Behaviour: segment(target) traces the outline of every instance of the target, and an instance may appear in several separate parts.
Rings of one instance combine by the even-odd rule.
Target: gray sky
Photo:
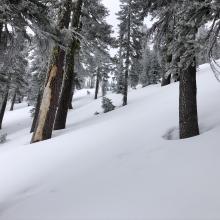
[[[118,0],[102,0],[102,1],[106,7],[107,7],[110,12],[110,14],[108,18],[107,17],[107,22],[113,26],[115,31],[117,31],[117,26],[119,22],[117,19],[117,16],[114,14],[117,13],[120,9],[120,1]],[[152,26],[153,22],[152,20],[151,22],[151,16],[148,16],[145,20],[145,22],[144,22],[148,27],[148,28]]]
[[[116,29],[117,31],[117,26],[118,22],[117,18],[115,14],[116,13],[119,11],[120,7],[119,6],[119,2],[120,4],[119,0],[102,0],[104,4],[108,9],[110,11],[110,15],[107,19],[107,22],[113,26],[115,31]]]

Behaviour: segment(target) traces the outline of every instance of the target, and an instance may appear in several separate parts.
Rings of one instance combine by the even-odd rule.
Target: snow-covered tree
[[[173,24],[172,32],[173,31],[171,40],[165,41],[167,49],[172,56],[170,63],[170,71],[174,71],[175,74],[179,74],[180,82],[179,124],[180,126],[180,138],[185,138],[197,135],[199,134],[197,110],[196,90],[196,45],[197,47],[196,39],[196,35],[200,26],[205,22],[206,18],[202,19],[198,16],[194,16],[205,3],[200,1],[190,1],[186,0],[182,1],[149,1],[142,2],[148,5],[144,9],[151,13],[157,19],[150,31],[154,33],[156,44],[159,45],[167,37],[170,27],[171,21]],[[201,14],[202,17],[205,14]]]
[[[11,97],[12,102],[10,110],[13,110],[14,104],[16,100],[16,95],[18,98],[24,96],[27,88],[27,75],[26,68],[28,63],[26,59],[27,49],[27,43],[22,32],[16,30],[13,34],[13,38],[5,40],[3,48],[1,51],[0,66],[1,66],[0,71],[0,82],[2,90],[3,90],[2,95],[1,105],[0,112],[0,127],[1,127],[8,98]],[[1,32],[3,36],[7,36],[5,32]]]
[[[31,141],[32,143],[52,138],[51,137],[58,105],[59,97],[61,90],[62,83],[63,77],[63,72],[65,57],[65,51],[57,41],[52,50],[51,55],[48,73],[47,74],[46,81],[44,89],[40,108],[39,112],[38,119],[33,136]],[[60,8],[57,23],[57,29],[61,32],[68,28],[69,26],[71,15],[71,0],[66,0],[61,4]]]
[[[119,91],[122,91],[123,97],[123,105],[127,105],[127,100],[129,81],[130,81],[131,86],[135,87],[139,81],[139,78],[142,71],[141,61],[142,57],[141,51],[142,39],[143,35],[141,29],[143,25],[143,21],[141,15],[141,9],[139,3],[139,1],[135,0],[120,0],[121,6],[120,4],[121,9],[118,14],[118,18],[120,22],[119,27],[119,54],[118,59],[119,57],[119,62],[120,70],[118,78],[118,84]],[[130,75],[130,80],[128,79]]]
[[[64,77],[62,90],[55,122],[54,129],[61,129],[65,128],[69,102],[71,98],[72,86],[76,82],[79,77],[76,75],[77,71],[75,71],[76,67],[75,56],[81,53],[80,50],[84,50],[84,52],[88,56],[92,54],[91,50],[96,51],[106,51],[109,45],[110,45],[114,42],[111,36],[112,31],[111,26],[106,23],[105,19],[108,14],[108,11],[100,1],[84,0],[85,1],[79,0],[74,3],[72,20],[71,25],[72,30],[79,33],[72,37],[66,57],[66,62],[65,77]],[[84,36],[81,40],[79,35]],[[97,69],[99,65],[97,61]]]

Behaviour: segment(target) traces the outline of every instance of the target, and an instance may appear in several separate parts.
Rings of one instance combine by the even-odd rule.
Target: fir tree
[[[122,75],[118,77],[119,81],[119,87],[122,87],[123,101],[123,105],[127,105],[127,100],[129,81],[132,86],[135,87],[139,81],[139,78],[142,71],[141,62],[142,57],[141,50],[141,44],[143,35],[141,29],[143,25],[142,17],[141,17],[139,1],[135,0],[120,0],[121,4],[121,9],[118,14],[118,18],[120,22],[119,29],[119,43],[120,47],[119,52],[119,56],[120,72],[118,73]],[[130,75],[130,80],[128,79]]]
[[[115,107],[112,103],[112,102],[109,98],[103,97],[102,100],[102,107],[104,111],[104,113],[106,113],[114,110],[115,108]]]
[[[65,56],[65,49],[61,48],[60,44],[56,44],[53,48],[51,53],[51,57],[49,70],[47,76],[44,90],[43,94],[39,113],[35,131],[34,130],[33,136],[31,141],[32,143],[44,140],[51,138],[58,104],[62,84],[63,76],[63,72]],[[64,30],[64,29],[69,27],[71,11],[71,0],[65,0],[62,4],[60,10],[58,19],[57,28],[60,31]]]

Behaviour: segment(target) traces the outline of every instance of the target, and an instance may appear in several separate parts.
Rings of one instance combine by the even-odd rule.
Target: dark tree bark
[[[71,99],[71,94],[72,86],[74,78],[74,58],[75,50],[77,46],[76,45],[71,49],[72,53],[73,54],[68,54],[67,57],[67,70],[64,77],[63,84],[62,92],[60,97],[58,110],[57,110],[55,123],[54,126],[54,130],[58,130],[63,129],[66,127],[66,121],[68,112],[70,97]]]
[[[72,90],[69,101],[69,108],[68,106],[69,110],[71,110],[73,109],[72,101],[73,99],[73,90]]]
[[[53,63],[49,70],[47,82],[45,87],[40,108],[39,115],[37,122],[36,128],[33,134],[32,141],[32,143],[48,139],[50,139],[52,135],[52,133],[55,117],[56,112],[58,104],[59,96],[61,88],[63,75],[63,70],[65,54],[65,51],[58,46],[58,47],[54,48],[53,57]]]
[[[75,61],[75,57],[80,48],[80,43],[74,36],[71,43],[69,46],[68,51],[66,57],[66,68],[65,75],[63,81],[62,90],[59,102],[59,106],[56,114],[56,118],[54,126],[54,130],[58,130],[63,129],[66,127],[66,121],[69,107],[69,103],[72,97],[71,98],[72,92],[72,88],[74,81],[75,75],[76,75],[74,71]],[[75,29],[75,30],[79,30],[79,26],[80,22],[82,7],[83,0],[78,0],[74,6],[75,6],[73,10],[73,15],[71,25],[71,27]]]
[[[72,101],[73,99],[75,88],[74,84],[73,86],[72,84],[71,95],[69,101],[69,108],[70,110],[73,109]]]
[[[18,99],[18,103],[22,103],[22,98],[20,96]]]
[[[163,75],[161,85],[162,87],[165,86],[169,85],[171,82],[171,75],[170,75],[167,77],[164,76],[166,75]]]
[[[128,17],[128,23],[127,28],[128,28],[127,45],[126,58],[125,71],[123,91],[123,106],[127,105],[128,93],[128,80],[129,74],[130,58],[130,52],[131,30],[131,0],[129,0],[129,4]]]
[[[118,73],[119,73],[117,77],[117,91],[116,89],[117,94],[123,94],[123,63],[122,50],[122,46],[123,34],[120,34],[120,38],[119,40],[120,44],[119,51],[119,58]]]
[[[192,62],[187,69],[181,72],[180,77],[180,84],[179,105],[179,117],[180,137],[181,139],[188,138],[198,135],[199,135],[198,117],[197,110],[197,97],[196,76],[196,64]]]
[[[170,73],[167,77],[166,74],[167,73],[164,73],[162,79],[161,85],[162,87],[165,86],[169,85],[171,82],[171,77]],[[166,66],[166,71],[168,71],[168,67],[169,69],[170,64],[172,61],[172,56],[173,58],[172,54],[167,54],[165,60],[167,61],[165,61],[166,63],[165,68]],[[169,42],[173,41],[169,39],[168,42]]]
[[[0,129],[2,129],[2,124],[4,116],[7,103],[8,97],[8,90],[7,90],[4,95],[4,96],[1,107],[0,112]]]
[[[38,92],[37,103],[36,101],[34,116],[30,132],[31,133],[35,131],[35,129],[38,117],[41,103],[42,97],[42,91],[40,91]]]
[[[15,90],[11,103],[10,111],[13,111],[14,110],[14,106],[16,99],[16,92]]]
[[[0,45],[2,41],[2,35],[3,27],[3,23],[0,22]]]
[[[48,72],[44,90],[38,118],[35,131],[34,131],[31,142],[32,143],[44,140],[51,138],[57,109],[58,105],[59,98],[61,90],[63,78],[63,71],[65,55],[65,51],[57,44],[53,49],[51,56],[51,60],[50,67]],[[58,28],[61,30],[69,27],[71,11],[71,0],[67,0],[63,3],[63,7],[59,17]]]
[[[94,87],[94,76],[91,76],[90,79],[90,89],[93,89]]]
[[[99,69],[98,67],[96,79],[95,93],[95,97],[93,98],[97,99],[98,97],[99,90],[100,78],[99,73]]]

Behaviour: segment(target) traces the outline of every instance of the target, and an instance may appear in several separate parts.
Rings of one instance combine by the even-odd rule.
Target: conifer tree
[[[66,58],[66,62],[65,73],[63,78],[61,96],[60,94],[58,109],[56,115],[54,127],[55,130],[64,129],[66,125],[67,114],[68,112],[69,106],[69,102],[72,97],[71,97],[73,86],[75,76],[74,73],[74,68],[75,62],[74,60],[76,55],[80,49],[80,43],[76,36],[73,36],[71,41],[69,44],[67,51]],[[83,0],[79,0],[75,2],[74,2],[72,11],[73,15],[72,16],[71,27],[75,32],[79,32],[80,28],[81,20],[82,8],[83,4]]]
[[[121,69],[119,74],[122,74],[122,78],[120,75],[118,78],[122,82],[123,106],[127,105],[128,93],[129,79],[132,86],[135,87],[139,81],[139,78],[142,71],[141,62],[142,57],[141,52],[141,44],[143,35],[142,34],[141,29],[143,25],[140,8],[139,1],[137,0],[120,0],[121,4],[121,9],[118,14],[118,18],[120,22],[119,29],[119,46],[120,44],[119,57],[120,61],[119,62]],[[119,81],[119,87],[120,85],[121,83]]]
[[[151,29],[152,33],[156,33],[155,36],[157,44],[160,44],[166,37],[168,33],[171,22],[174,22],[175,17],[175,25],[173,25],[174,37],[175,40],[167,40],[166,45],[169,49],[172,55],[171,66],[171,70],[179,74],[180,80],[179,109],[179,116],[180,138],[186,138],[194,136],[199,134],[198,121],[197,111],[196,88],[196,59],[195,55],[196,39],[195,37],[201,24],[192,16],[196,11],[195,2],[185,0],[180,2],[172,1],[167,2],[161,1],[156,2],[152,1],[143,2],[145,5],[145,9],[149,11],[155,15],[159,18],[155,23]]]
[[[48,73],[43,94],[40,108],[37,122],[33,136],[31,141],[32,143],[48,139],[50,139],[52,135],[53,126],[54,126],[55,117],[58,105],[59,97],[61,89],[63,77],[63,72],[65,55],[65,51],[60,45],[56,43],[56,44],[52,50]],[[60,10],[57,23],[57,29],[61,32],[64,28],[68,29],[70,21],[71,11],[71,0],[65,0],[62,4]]]
[[[79,0],[74,4],[73,10],[73,14],[71,28],[76,32],[80,33],[86,39],[88,44],[96,50],[96,48],[101,51],[106,49],[108,45],[112,44],[113,41],[110,35],[112,31],[111,26],[106,23],[105,19],[108,14],[108,11],[100,1],[84,0],[85,1]],[[80,48],[83,47],[84,50],[88,50],[88,45],[82,44],[80,43],[79,36],[75,35],[72,40],[69,47],[66,58],[67,58],[65,74],[60,100],[55,122],[54,129],[64,129],[66,125],[66,121],[69,104],[69,100],[71,99],[72,89],[73,84],[77,81],[76,71],[74,71],[76,63],[75,62],[75,57],[79,52]]]

